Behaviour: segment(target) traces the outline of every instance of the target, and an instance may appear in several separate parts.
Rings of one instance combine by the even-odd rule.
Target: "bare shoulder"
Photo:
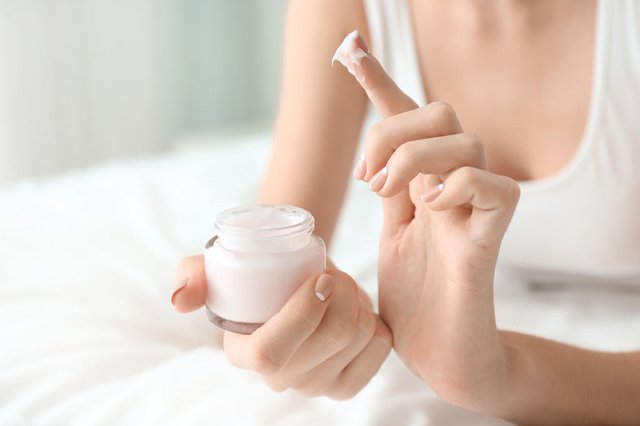
[[[369,35],[364,4],[364,0],[289,0],[285,32],[285,72],[287,65],[301,69],[319,67],[323,69],[327,59],[332,57],[334,51],[346,35],[355,29],[359,30],[366,40],[369,40]],[[295,63],[297,59],[307,61],[306,66],[297,67]]]
[[[280,112],[282,125],[288,129],[292,127],[290,123],[298,119],[304,119],[308,133],[312,131],[310,126],[325,127],[328,114],[334,118],[333,126],[336,131],[354,127],[349,131],[349,137],[353,137],[352,133],[360,126],[366,105],[366,97],[356,81],[346,72],[341,72],[331,66],[331,59],[335,50],[349,32],[358,29],[368,39],[367,21],[363,0],[289,0],[286,20],[284,60]],[[341,134],[332,136],[341,139],[348,137]]]
[[[349,32],[355,29],[360,30],[364,35],[368,35],[366,15],[364,5],[364,0],[289,0],[289,18],[293,18],[310,27],[321,25],[324,31],[324,35],[333,35],[340,39]],[[321,34],[315,34],[320,38]]]

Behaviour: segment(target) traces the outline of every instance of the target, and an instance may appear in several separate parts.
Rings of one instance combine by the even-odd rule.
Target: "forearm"
[[[640,418],[640,353],[608,353],[584,350],[557,342],[519,333],[500,331],[500,338],[508,356],[509,386],[497,394],[502,396],[491,410],[492,414],[520,424],[636,424]]]
[[[305,133],[313,134],[304,140],[295,129],[281,129],[276,134],[270,161],[261,189],[260,202],[268,204],[281,203],[299,206],[311,212],[315,219],[315,231],[328,245],[337,222],[348,185],[350,172],[358,137],[357,133],[343,136],[339,139],[327,132],[316,132],[314,128]],[[341,142],[341,146],[335,146],[336,139]],[[353,140],[346,140],[347,136]]]
[[[366,27],[366,19],[361,2],[345,2],[341,0],[290,0],[287,19],[281,96],[270,161],[262,187],[260,200],[264,203],[286,203],[303,207],[312,213],[316,222],[315,232],[329,245],[347,189],[355,152],[366,108],[366,97],[356,82],[343,70],[331,67],[331,57],[345,34],[353,29]]]

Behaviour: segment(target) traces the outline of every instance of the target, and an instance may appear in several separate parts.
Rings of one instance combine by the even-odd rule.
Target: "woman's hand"
[[[370,189],[384,198],[384,218],[379,257],[379,299],[381,316],[392,330],[395,350],[411,370],[426,381],[445,399],[468,408],[486,410],[486,404],[501,399],[508,379],[508,355],[496,329],[493,304],[493,277],[500,244],[519,198],[519,187],[512,179],[490,173],[486,169],[483,147],[478,137],[464,132],[452,108],[444,103],[436,102],[420,108],[398,88],[359,38],[355,38],[340,57],[359,81],[385,119],[372,128],[366,140],[365,153],[353,176],[369,182]]]
[[[391,334],[388,328],[372,310],[370,301],[348,274],[335,269],[328,269],[325,274],[308,278],[279,312],[251,335],[243,335],[224,331],[224,350],[231,364],[261,374],[266,384],[273,390],[282,391],[291,388],[306,396],[328,396],[335,399],[347,399],[352,397],[367,384],[376,373],[389,353],[392,343]],[[182,259],[177,269],[176,280],[179,284],[172,297],[172,303],[178,312],[188,312],[202,307],[205,301],[206,287],[202,256],[193,256]],[[321,293],[325,300],[317,296],[317,292]]]

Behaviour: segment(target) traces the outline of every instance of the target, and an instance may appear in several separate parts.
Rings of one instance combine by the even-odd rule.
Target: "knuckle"
[[[371,126],[369,130],[367,141],[368,141],[367,148],[375,147],[380,145],[385,139],[386,127],[384,120],[378,122]]]
[[[380,324],[376,327],[373,338],[389,351],[393,346],[393,337],[390,329],[383,324]]]
[[[411,144],[403,144],[398,147],[393,155],[395,162],[402,164],[407,164],[413,158],[412,153]]]
[[[445,102],[439,101],[435,101],[427,105],[427,108],[430,110],[425,111],[433,117],[438,123],[447,124],[451,123],[452,121],[456,119],[456,115],[455,111],[451,105]]]
[[[459,168],[455,173],[458,180],[462,183],[467,185],[473,183],[477,178],[474,168],[469,166],[464,166]]]
[[[480,137],[473,133],[461,133],[460,136],[462,145],[466,154],[466,158],[465,162],[476,167],[485,168],[484,145]]]
[[[339,401],[343,401],[351,399],[355,397],[361,389],[357,387],[351,386],[340,385],[340,386],[335,387],[328,392],[327,395],[331,399]]]
[[[435,382],[432,386],[434,392],[447,402],[454,404],[463,404],[467,402],[468,396],[467,386],[463,380],[457,380],[457,377],[449,377],[448,379]]]
[[[358,327],[358,335],[362,336],[366,341],[370,341],[374,336],[376,332],[376,328],[377,322],[375,317],[373,313],[367,309],[361,306],[361,311],[358,320],[357,329]]]
[[[412,148],[412,144],[401,144],[395,151],[392,156],[390,161],[395,165],[401,168],[411,163],[411,162],[414,157]]]
[[[517,204],[521,194],[521,189],[517,182],[513,179],[509,177],[505,177],[506,187],[506,191],[507,197],[512,203]]]
[[[309,398],[314,398],[324,396],[328,396],[329,391],[327,390],[326,386],[313,384],[315,385],[307,385],[293,388],[295,392],[302,396]]]
[[[367,164],[367,174],[370,174],[384,164],[393,153],[394,151],[390,144],[390,137],[387,125],[385,119],[373,125],[370,129],[366,139],[364,148]]]
[[[341,315],[336,315],[331,325],[328,335],[328,339],[331,343],[335,351],[339,351],[347,347],[352,342],[356,335],[357,331],[357,318],[352,318],[352,316],[345,313]]]
[[[283,392],[290,387],[288,383],[280,377],[281,376],[277,374],[269,376],[267,375],[262,376],[262,380],[267,386],[271,390],[279,393]]]
[[[450,116],[454,114],[455,114],[455,112],[451,105],[445,102],[441,101],[435,101],[428,104],[431,109],[442,116]]]
[[[481,139],[477,134],[465,132],[460,136],[463,138],[463,142],[470,151],[476,156],[480,156],[484,154],[484,145]]]
[[[339,323],[333,325],[330,338],[333,343],[338,350],[344,349],[351,343],[354,338],[356,333],[357,327],[354,321],[347,321]]]
[[[259,373],[266,375],[271,375],[276,373],[282,369],[282,364],[276,360],[270,348],[266,344],[258,342],[253,344],[253,345],[248,352],[247,357],[248,355],[247,363],[250,369]]]
[[[375,372],[370,371],[365,374],[354,374],[351,372],[343,371],[338,377],[331,391],[332,391],[330,397],[337,400],[347,400],[354,397],[363,389],[364,389],[371,380],[375,374]]]
[[[295,392],[302,396],[306,398],[313,398],[318,397],[323,395],[315,389],[313,388],[306,387],[302,387],[300,388],[294,388]]]

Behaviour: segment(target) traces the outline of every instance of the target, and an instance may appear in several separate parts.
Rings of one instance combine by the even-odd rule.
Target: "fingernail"
[[[182,280],[177,282],[174,290],[171,297],[171,303],[175,305],[175,299],[178,293],[188,285],[189,279],[190,278],[186,278]]]
[[[383,187],[387,179],[388,173],[387,167],[385,167],[377,173],[371,180],[369,183],[369,189],[374,192],[380,191]]]
[[[438,185],[429,189],[422,195],[421,196],[422,201],[428,203],[434,201],[442,192],[444,188],[444,183],[442,183]]]
[[[335,285],[335,280],[332,275],[326,274],[322,274],[318,279],[316,283],[314,291],[316,296],[319,300],[323,302],[327,300],[333,292]]]
[[[353,175],[354,179],[358,180],[362,180],[366,174],[366,160],[364,154],[361,154],[360,159],[354,170]]]

